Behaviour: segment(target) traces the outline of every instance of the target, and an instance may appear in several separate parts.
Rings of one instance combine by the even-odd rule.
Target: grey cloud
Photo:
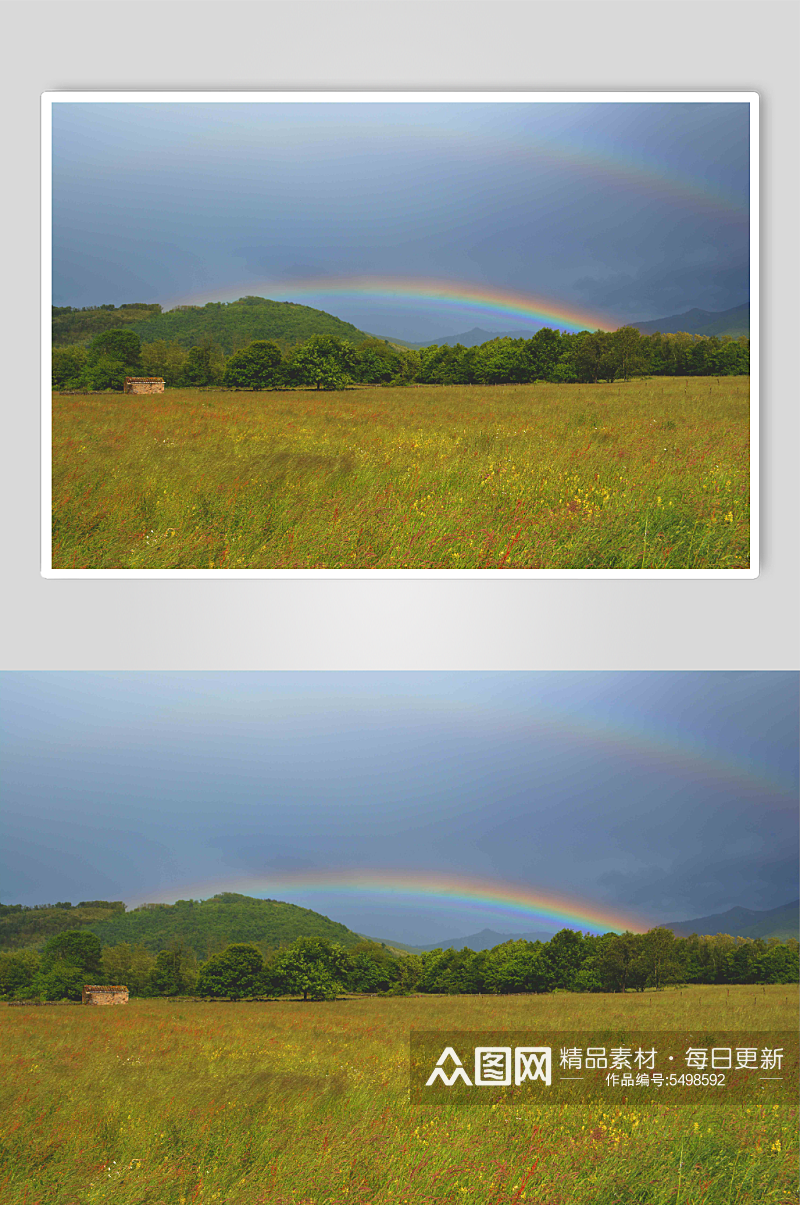
[[[609,901],[646,911],[665,921],[680,920],[724,910],[737,905],[759,910],[777,907],[795,898],[798,893],[798,871],[796,855],[777,857],[772,854],[744,854],[711,860],[702,855],[678,861],[674,867],[666,871],[657,865],[640,865],[634,870],[614,870],[598,876],[597,885],[607,893]]]

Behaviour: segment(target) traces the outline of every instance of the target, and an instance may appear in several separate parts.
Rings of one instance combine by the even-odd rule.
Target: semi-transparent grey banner
[[[501,1098],[541,1103],[601,1099],[609,1103],[656,1100],[695,1105],[702,1103],[728,1104],[747,1099],[795,1099],[798,1091],[798,1034],[793,1031],[719,1031],[707,1028],[688,1031],[610,1032],[606,1029],[550,1031],[532,1029],[524,1031],[412,1031],[410,1042],[410,1091],[413,1104],[495,1104]]]

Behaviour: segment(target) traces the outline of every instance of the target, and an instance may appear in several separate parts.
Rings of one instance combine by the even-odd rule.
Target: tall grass
[[[3,1008],[3,1127],[0,1199],[19,1205],[172,1205],[219,1202],[229,1205],[344,1205],[351,1202],[420,1205],[430,1202],[562,1205],[785,1205],[797,1199],[797,1105],[654,1105],[648,1109],[593,1102],[551,1108],[522,1104],[472,1108],[411,1106],[408,1096],[408,1036],[411,1026],[433,1029],[588,1029],[621,1023],[652,1031],[706,1023],[731,1030],[791,1028],[797,1021],[796,993],[788,987],[701,987],[624,996],[464,997],[221,1004],[138,1001],[113,1008]]]
[[[341,393],[171,390],[156,396],[105,395],[54,396],[53,561],[56,568],[719,568],[747,568],[749,537],[749,377],[650,380],[592,386],[547,384],[485,387],[358,388]]]

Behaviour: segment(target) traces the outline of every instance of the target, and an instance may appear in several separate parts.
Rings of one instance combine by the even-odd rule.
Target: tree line
[[[123,390],[125,376],[162,376],[167,387],[215,386],[230,389],[263,390],[299,387],[339,391],[351,385],[470,384],[600,383],[642,376],[720,376],[749,374],[749,339],[680,333],[643,335],[635,327],[624,327],[612,332],[586,331],[575,334],[544,328],[528,339],[499,338],[469,349],[460,344],[406,350],[374,337],[357,344],[333,335],[316,334],[286,350],[273,340],[256,340],[228,355],[211,337],[188,349],[173,339],[143,343],[134,330],[114,329],[101,332],[88,344],[52,348],[52,384],[55,389],[84,391]]]
[[[287,945],[263,950],[255,943],[235,942],[201,962],[186,944],[178,941],[154,955],[141,944],[125,942],[103,946],[96,935],[86,930],[65,931],[48,939],[41,952],[29,949],[0,953],[0,996],[5,999],[80,999],[84,983],[125,983],[132,995],[146,997],[192,996],[231,999],[297,996],[313,1000],[333,999],[341,993],[402,994],[501,994],[569,992],[620,992],[662,988],[669,984],[785,984],[798,982],[798,940],[738,938],[723,934],[678,938],[668,929],[659,927],[642,934],[631,933],[595,935],[563,929],[547,942],[512,940],[488,950],[453,949],[407,954],[365,939],[349,949],[322,937],[299,937]]]

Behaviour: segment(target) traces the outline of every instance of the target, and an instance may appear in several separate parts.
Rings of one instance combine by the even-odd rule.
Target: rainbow
[[[709,212],[734,223],[746,223],[749,217],[749,204],[748,200],[675,171],[669,171],[637,158],[606,150],[594,150],[562,138],[530,143],[524,146],[515,143],[516,150],[532,160],[540,167],[550,164],[570,167],[576,174],[588,177],[587,184],[614,184],[629,195],[632,191],[645,194],[654,199],[690,208],[695,212]]]
[[[685,732],[666,735],[653,728],[616,719],[612,722],[596,716],[579,717],[550,708],[528,719],[522,719],[513,711],[505,711],[497,729],[508,732],[516,725],[524,732],[544,726],[558,735],[594,745],[601,752],[625,758],[627,765],[645,764],[654,772],[659,772],[658,762],[668,767],[670,773],[683,772],[695,780],[715,781],[727,789],[736,788],[757,794],[763,806],[795,806],[797,786],[794,776],[731,756],[709,751],[702,741]],[[487,731],[488,721],[484,715],[482,719],[483,729]]]
[[[513,320],[577,332],[582,330],[615,329],[617,324],[607,317],[554,301],[516,291],[460,282],[432,279],[377,276],[333,277],[326,276],[290,282],[267,281],[249,282],[167,303],[173,307],[180,304],[200,304],[210,301],[232,301],[244,295],[264,295],[273,300],[288,301],[311,297],[320,302],[345,297],[369,302],[411,300],[417,305],[447,305],[456,313],[463,314],[467,320],[492,319]]]
[[[346,897],[372,896],[410,903],[433,899],[439,904],[495,914],[531,925],[589,930],[595,932],[643,931],[648,927],[642,920],[615,909],[490,879],[424,872],[365,869],[335,870],[268,874],[225,880],[163,893],[159,898],[148,897],[151,902],[166,902],[179,898],[204,898],[225,891],[264,897],[276,892],[300,892],[304,898],[316,893],[332,893]]]
[[[749,198],[710,183],[706,175],[702,180],[663,165],[653,155],[622,153],[617,146],[599,145],[589,146],[586,139],[598,136],[588,128],[581,138],[537,134],[527,129],[523,132],[505,133],[496,126],[486,135],[472,133],[466,140],[462,137],[455,139],[451,127],[427,126],[416,123],[407,131],[416,144],[435,145],[438,154],[443,158],[454,151],[459,160],[465,153],[474,155],[476,166],[483,171],[491,160],[507,163],[516,161],[532,169],[546,172],[553,167],[565,167],[574,174],[576,186],[582,176],[585,186],[614,185],[629,198],[632,192],[643,194],[649,199],[685,206],[696,212],[712,212],[719,218],[736,223],[747,222],[749,215]],[[387,127],[377,122],[371,131],[377,139],[387,140]]]
[[[489,163],[518,163],[537,172],[547,173],[552,168],[565,168],[573,174],[575,184],[586,187],[612,185],[629,197],[633,193],[700,212],[709,212],[724,220],[740,223],[748,221],[749,197],[710,182],[707,172],[700,179],[665,164],[652,149],[624,154],[617,143],[610,145],[590,126],[584,126],[581,135],[548,134],[530,127],[504,129],[494,123],[490,132],[457,130],[445,121],[431,121],[441,110],[445,113],[454,105],[460,108],[510,108],[532,112],[553,107],[569,107],[573,102],[513,102],[497,105],[482,100],[449,102],[443,97],[443,103],[410,103],[386,102],[378,105],[379,116],[370,121],[363,120],[371,105],[357,104],[359,121],[357,127],[329,119],[336,107],[327,100],[319,102],[329,120],[318,128],[330,138],[332,127],[343,134],[357,135],[367,148],[372,140],[381,145],[391,144],[399,155],[408,149],[430,147],[444,166],[451,158],[462,164],[471,157],[477,170],[484,173]],[[386,107],[394,109],[393,120],[387,124],[382,114]],[[427,121],[419,121],[419,108],[424,108]],[[634,107],[646,102],[627,102]],[[622,107],[626,102],[611,102]],[[212,131],[208,140],[217,138]],[[343,100],[343,107],[353,107]]]

